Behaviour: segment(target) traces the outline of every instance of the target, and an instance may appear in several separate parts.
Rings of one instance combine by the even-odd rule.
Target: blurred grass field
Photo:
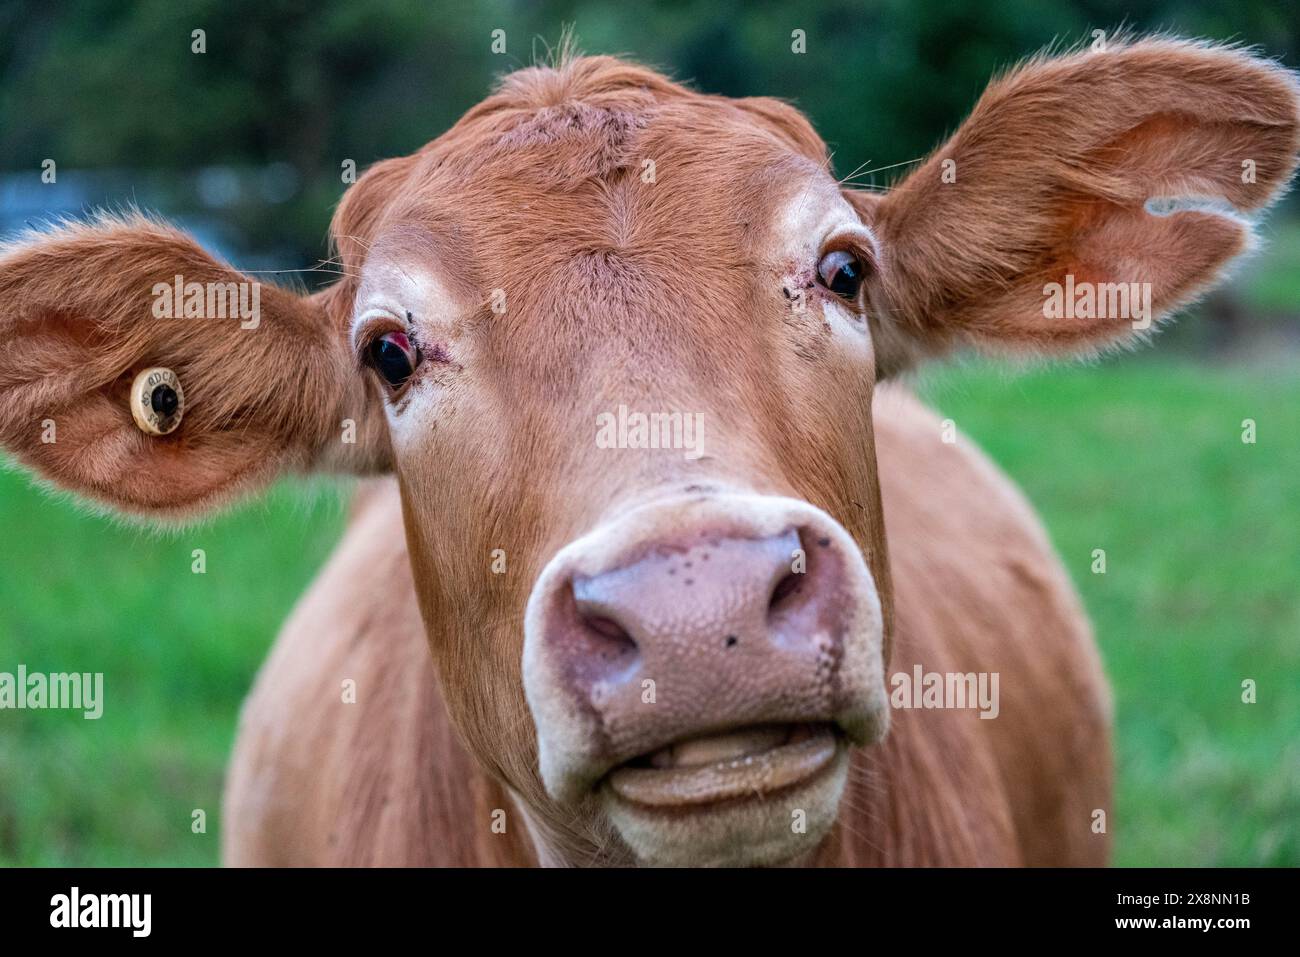
[[[927,375],[920,391],[1016,478],[1041,513],[1094,621],[1117,702],[1118,800],[1110,823],[1119,865],[1300,865],[1300,401],[1300,373],[1295,362],[1217,367],[1149,354],[1014,374],[975,363]],[[161,536],[87,514],[32,487],[24,475],[0,472],[0,669],[103,671],[107,704],[98,722],[65,711],[0,713],[0,863],[38,865],[205,865],[217,863],[221,780],[242,698],[281,621],[334,544],[344,521],[339,488],[288,486],[196,530]],[[1258,704],[1241,704],[1241,682],[1250,677],[1258,684]],[[1093,548],[1107,550],[1107,574],[1091,574]],[[1256,419],[1258,443],[1242,444],[1241,421]],[[206,574],[190,573],[194,548],[206,550]],[[207,812],[206,834],[190,829],[194,809]]]

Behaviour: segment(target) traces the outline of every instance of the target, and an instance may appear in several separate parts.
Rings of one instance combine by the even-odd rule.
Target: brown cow
[[[418,154],[380,163],[346,194],[332,225],[345,278],[314,296],[264,288],[256,324],[205,315],[157,318],[158,284],[247,282],[176,231],[138,217],[71,226],[23,238],[0,256],[0,442],[27,466],[57,485],[123,512],[166,519],[192,517],[291,470],[394,475],[362,486],[345,539],[285,629],[246,704],[226,795],[223,851],[229,864],[1094,864],[1106,861],[1110,778],[1108,694],[1080,605],[1032,512],[1009,482],[896,385],[875,386],[923,357],[964,345],[1022,355],[1090,351],[1126,341],[1210,285],[1251,239],[1248,220],[1283,189],[1296,166],[1299,88],[1286,70],[1233,49],[1157,38],[1030,62],[993,84],[956,135],[887,194],[846,190],[829,174],[825,146],[797,111],[774,100],[706,97],[613,58],[581,58],[521,71]],[[174,433],[146,435],[129,412],[134,375],[156,365],[174,370],[185,391],[184,415]],[[904,693],[916,672],[938,675],[947,693],[995,676],[1006,693],[982,712],[947,696],[909,710]],[[1092,295],[1049,306],[1059,288]]]

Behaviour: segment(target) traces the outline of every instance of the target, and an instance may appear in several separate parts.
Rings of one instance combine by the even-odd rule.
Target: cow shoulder
[[[522,821],[502,788],[479,769],[464,750],[448,719],[419,613],[406,548],[396,481],[384,479],[362,483],[354,497],[348,526],[339,545],[284,626],[243,707],[227,780],[223,816],[223,861],[230,865],[443,866],[529,864],[532,854]]]
[[[899,386],[887,385],[877,389],[874,412],[881,491],[896,594],[897,634],[888,673],[911,672],[917,664],[925,671],[998,674],[999,709],[997,718],[981,719],[977,713],[916,710],[897,715],[898,752],[907,747],[901,738],[961,739],[961,747],[944,749],[940,765],[952,769],[964,764],[966,802],[1008,805],[1024,864],[1101,863],[1107,853],[1106,837],[1094,832],[1095,811],[1110,809],[1110,699],[1092,632],[1072,584],[1035,513],[1017,487],[969,441],[945,442],[942,420]]]

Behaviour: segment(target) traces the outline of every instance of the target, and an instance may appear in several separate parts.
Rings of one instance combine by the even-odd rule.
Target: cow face
[[[1269,203],[1295,168],[1298,96],[1290,74],[1236,51],[1159,39],[1032,63],[995,84],[954,137],[885,196],[844,191],[827,171],[824,146],[794,110],[772,101],[707,98],[612,59],[585,59],[520,73],[419,154],[379,164],[346,195],[333,224],[346,279],[314,297],[265,288],[256,325],[200,316],[160,322],[149,298],[159,282],[244,282],[176,232],[145,220],[103,221],[27,238],[0,254],[0,441],[52,481],[131,513],[186,517],[289,470],[393,471],[399,480],[420,604],[450,713],[473,754],[513,789],[544,859],[575,863],[603,848],[644,863],[775,863],[812,849],[834,822],[852,748],[873,743],[887,730],[883,676],[890,640],[890,589],[869,411],[875,379],[958,344],[1028,353],[1100,348],[1138,334],[1207,285],[1250,238],[1246,215]],[[184,421],[168,434],[146,434],[131,420],[131,385],[138,370],[168,367],[185,389]],[[1143,311],[1055,310],[1048,289],[1138,283]],[[58,443],[39,441],[47,420],[59,422]]]
[[[881,255],[875,236],[826,169],[822,145],[798,114],[781,104],[706,98],[617,64],[594,61],[522,75],[421,154],[379,168],[350,194],[336,221],[346,270],[356,276],[349,339],[383,396],[424,617],[455,719],[477,754],[509,782],[536,818],[574,840],[603,842],[608,820],[639,859],[658,862],[775,860],[816,842],[833,820],[851,745],[877,741],[888,723],[882,674],[887,575],[869,413],[874,371],[867,284]]]

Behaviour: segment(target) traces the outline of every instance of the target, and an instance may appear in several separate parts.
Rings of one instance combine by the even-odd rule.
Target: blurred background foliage
[[[585,52],[626,54],[712,93],[786,97],[805,111],[834,151],[836,171],[882,170],[863,181],[886,184],[957,125],[993,73],[1048,45],[1087,41],[1093,29],[1159,30],[1252,44],[1291,67],[1300,66],[1300,5],[1277,1],[1116,3],[1109,0],[876,0],[872,2],[701,0],[656,3],[393,0],[362,2],[252,0],[0,2],[0,233],[101,206],[137,205],[164,213],[244,269],[304,269],[327,255],[327,221],[344,188],[340,167],[413,151],[448,127],[507,71],[533,62],[571,26]],[[996,457],[1040,509],[1092,613],[1116,691],[1120,791],[1113,826],[1118,864],[1300,864],[1300,544],[1300,373],[1300,232],[1295,201],[1287,201],[1263,227],[1266,249],[1158,343],[1159,352],[1018,375],[977,362],[927,373],[921,391]],[[59,713],[0,713],[0,863],[214,864],[221,776],[239,703],[282,618],[338,536],[345,488],[287,486],[198,530],[160,537],[83,514],[12,474],[0,474],[0,668],[105,671],[110,700],[99,723]],[[208,574],[188,574],[191,547],[208,550]],[[1109,549],[1109,574],[1090,574],[1092,548]],[[1240,705],[1240,681],[1259,681],[1260,704]],[[1240,421],[1258,419],[1260,443],[1241,444]],[[191,832],[192,809],[207,810],[208,833]],[[793,29],[807,31],[807,54],[791,53]],[[192,30],[206,31],[206,54],[191,53]],[[44,159],[57,161],[57,182],[40,182]],[[490,50],[495,29],[506,31],[506,54]]]
[[[1300,7],[1272,1],[1235,3],[1002,0],[769,2],[714,0],[631,5],[606,2],[494,0],[465,4],[424,0],[373,0],[364,4],[297,0],[81,1],[66,3],[0,3],[0,168],[13,188],[2,229],[22,213],[133,201],[194,221],[242,259],[301,267],[326,254],[327,218],[343,189],[339,165],[348,158],[362,168],[378,159],[413,151],[443,131],[485,94],[499,75],[532,62],[571,24],[584,51],[627,54],[711,93],[782,96],[803,108],[834,151],[837,170],[884,169],[874,182],[886,183],[909,161],[924,155],[971,107],[992,73],[1052,43],[1087,41],[1093,29],[1160,30],[1251,43],[1292,66],[1299,64]],[[63,174],[52,188],[30,175],[47,158],[56,159]],[[807,54],[791,54],[791,31],[806,31]],[[206,54],[191,53],[191,31],[206,31]],[[491,33],[505,30],[506,53],[492,53]]]

